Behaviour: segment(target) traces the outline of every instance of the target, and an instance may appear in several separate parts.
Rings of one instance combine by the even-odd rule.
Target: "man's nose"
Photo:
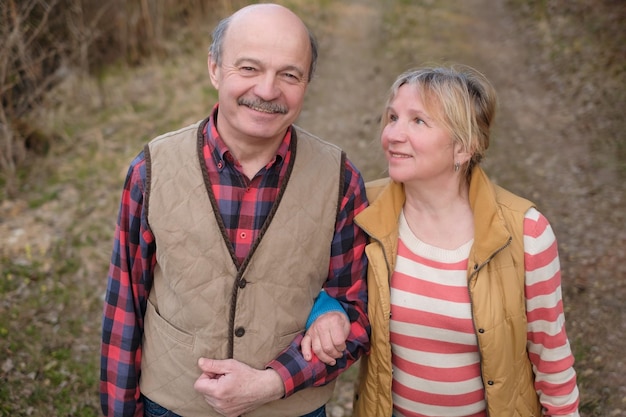
[[[277,98],[280,94],[280,90],[277,83],[277,77],[273,74],[266,74],[259,78],[254,90],[255,94],[260,98],[266,101],[271,101]]]

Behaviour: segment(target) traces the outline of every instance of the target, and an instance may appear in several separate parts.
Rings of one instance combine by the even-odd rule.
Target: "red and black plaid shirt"
[[[143,321],[149,289],[152,283],[156,249],[155,239],[147,224],[143,205],[146,180],[145,161],[143,151],[131,163],[123,189],[108,277],[108,285],[104,309],[101,360],[101,403],[105,416],[141,416],[143,408],[140,403],[139,382]],[[303,359],[299,346],[302,335],[296,338],[289,347],[267,366],[277,371],[284,381],[286,397],[306,387],[324,385],[335,378],[369,348],[369,323],[366,316],[366,259],[364,252],[367,237],[353,222],[354,217],[366,207],[367,203],[363,180],[359,171],[347,160],[345,166],[344,196],[338,215],[332,244],[328,278],[324,287],[327,293],[342,303],[352,323],[347,352],[334,367],[327,366],[315,358],[310,363]],[[251,180],[246,177],[215,129],[216,106],[205,130],[204,156],[213,190],[219,205],[219,210],[240,264],[248,253],[269,213],[290,160],[291,128],[287,133],[274,158]]]

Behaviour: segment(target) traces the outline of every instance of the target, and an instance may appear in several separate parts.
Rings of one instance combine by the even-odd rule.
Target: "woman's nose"
[[[387,125],[384,130],[383,135],[384,139],[390,142],[403,142],[407,140],[407,134],[405,129],[398,123]]]

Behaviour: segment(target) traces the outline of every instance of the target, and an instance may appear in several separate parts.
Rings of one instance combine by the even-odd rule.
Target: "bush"
[[[0,198],[15,196],[19,189],[18,174],[30,156],[47,152],[52,141],[51,133],[37,126],[36,113],[44,95],[56,84],[70,74],[91,75],[99,73],[104,67],[114,64],[138,65],[146,58],[163,52],[165,39],[178,29],[199,23],[217,7],[233,9],[231,0],[142,0],[138,1],[114,0],[103,2],[99,0],[0,0],[0,63]]]

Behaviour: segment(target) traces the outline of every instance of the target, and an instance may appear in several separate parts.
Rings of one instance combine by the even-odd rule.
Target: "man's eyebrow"
[[[258,60],[253,58],[243,57],[238,59],[234,62],[235,67],[236,66],[239,66],[243,64],[248,63],[253,64],[257,66],[261,66],[261,62]]]

